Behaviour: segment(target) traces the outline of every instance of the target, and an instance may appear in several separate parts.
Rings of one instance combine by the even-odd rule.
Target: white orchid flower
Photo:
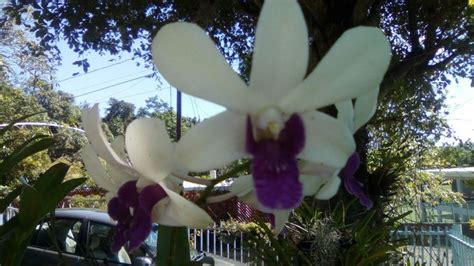
[[[97,104],[92,109],[83,111],[83,126],[90,142],[82,149],[82,156],[86,169],[99,186],[107,190],[108,206],[108,213],[117,223],[113,249],[118,251],[127,241],[131,249],[138,247],[148,236],[153,222],[170,226],[206,227],[212,225],[213,221],[206,212],[193,203],[185,199],[173,190],[172,172],[173,168],[172,159],[168,157],[173,155],[173,145],[168,137],[164,126],[161,121],[154,119],[139,119],[131,123],[127,129],[125,140],[122,136],[117,138],[109,145],[101,128],[101,124]],[[105,160],[105,166],[100,162],[99,157]],[[125,152],[126,147],[128,159]]]
[[[370,90],[365,94],[360,96],[355,99],[355,103],[353,103],[351,99],[341,102],[335,104],[337,111],[337,119],[345,123],[348,128],[354,133],[365,124],[370,120],[375,113],[377,107],[377,103],[379,91],[378,87],[375,89]]]
[[[298,159],[332,168],[335,173],[345,165],[347,159],[355,149],[355,144],[351,133],[345,124],[315,109],[364,95],[380,84],[390,61],[390,49],[389,44],[380,30],[372,27],[356,27],[344,33],[312,72],[306,76],[308,57],[308,36],[303,14],[296,1],[273,0],[265,2],[258,20],[249,86],[232,70],[205,32],[194,24],[182,22],[168,24],[161,29],[153,40],[153,57],[158,70],[173,86],[187,93],[225,106],[228,110],[207,120],[195,127],[182,138],[200,159],[186,166],[195,171],[202,171],[225,165],[241,157],[252,156],[252,173],[258,201],[267,208],[288,210],[297,206],[303,197],[303,188],[297,163]],[[182,149],[178,154],[188,156]]]
[[[354,104],[351,99],[335,104],[338,112],[337,115],[337,119],[345,123],[352,133],[354,133],[361,127],[370,120],[370,118],[374,115],[376,110],[379,90],[378,86],[376,89],[371,90],[367,93],[356,98]],[[374,202],[368,196],[362,183],[354,176],[360,164],[359,154],[355,151],[349,158],[344,168],[340,171],[339,176],[342,178],[346,191],[359,199],[360,203],[368,209],[372,208]]]

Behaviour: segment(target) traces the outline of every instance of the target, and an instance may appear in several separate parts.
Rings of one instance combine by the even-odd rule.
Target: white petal
[[[281,103],[281,107],[291,113],[293,112],[310,110],[357,97],[366,93],[376,87],[378,87],[382,80],[390,62],[391,52],[389,43],[380,29],[372,27],[356,27],[345,32],[337,41],[317,66],[315,70],[306,78],[304,82],[283,99]]]
[[[340,102],[335,104],[336,108],[338,112],[337,115],[337,119],[341,121],[348,126],[349,130],[353,133],[354,123],[354,107],[352,103],[352,100],[348,100],[346,101]]]
[[[128,163],[121,159],[119,155],[117,155],[108,142],[106,137],[102,129],[101,124],[101,120],[99,114],[98,104],[95,104],[92,108],[88,110],[84,109],[82,112],[82,125],[85,131],[87,137],[97,155],[103,159],[109,164],[112,165],[121,171],[123,171],[132,176],[137,176],[138,174],[133,168],[128,165]]]
[[[170,140],[163,122],[158,119],[152,118],[144,118],[135,120],[127,127],[126,134],[126,148],[131,162],[134,168],[142,174],[147,179],[157,182],[163,180],[173,169],[173,145]]]
[[[298,157],[307,161],[318,163],[334,168],[338,169],[343,168],[349,156],[355,151],[355,143],[351,133],[347,127],[342,122],[331,117],[321,112],[314,111],[303,114],[302,118],[304,122],[306,140],[304,150]]]
[[[308,51],[308,37],[306,25],[303,14],[300,7],[296,1],[265,1],[263,5],[256,29],[255,44],[251,68],[250,85],[252,89],[264,91],[269,99],[276,102],[284,96],[288,94],[288,91],[301,83],[307,71]]]
[[[321,188],[315,197],[318,199],[323,200],[327,200],[333,197],[337,192],[339,188],[341,181],[339,177],[337,176],[332,177],[334,178],[329,179],[327,183],[321,187]]]
[[[251,175],[244,175],[246,176],[241,176],[237,178],[235,178],[233,182],[229,188],[229,191],[233,194],[235,194],[238,198],[243,197],[253,192],[253,180]]]
[[[315,194],[320,190],[322,185],[327,181],[327,179],[314,175],[300,175],[299,178],[300,182],[304,183],[303,184],[303,194],[306,196],[310,196]]]
[[[115,152],[123,161],[127,161],[127,156],[125,152],[125,140],[124,136],[120,135],[120,136],[115,137],[113,141],[111,142],[111,146],[112,148]]]
[[[195,24],[183,22],[179,22],[166,25],[158,32],[153,41],[152,46],[153,59],[159,71],[165,78],[169,82],[178,89],[188,94],[202,98],[235,110],[239,110],[244,112],[257,110],[266,99],[257,92],[249,89],[236,73],[232,69],[218,50],[214,42],[206,35],[205,31],[200,28]]]
[[[285,225],[288,221],[289,216],[292,210],[281,210],[277,211],[274,211],[273,214],[275,218],[275,224],[274,233],[277,235],[282,231]]]
[[[141,177],[138,175],[131,175],[127,172],[125,172],[115,166],[115,165],[106,163],[106,170],[113,181],[117,183],[120,186],[127,182],[131,180],[139,179]]]
[[[83,160],[85,168],[92,178],[97,184],[98,186],[107,190],[108,191],[115,193],[118,191],[119,186],[115,183],[111,181],[104,167],[95,153],[90,144],[86,144],[81,151],[81,156]]]
[[[341,169],[337,169],[321,163],[317,163],[303,160],[299,160],[299,162],[298,167],[301,175],[316,175],[325,178],[329,178],[336,174]]]
[[[110,177],[112,177],[118,184],[122,185],[128,181],[133,180],[139,178],[139,176],[133,175],[131,175],[127,172],[122,171],[121,169],[117,168],[112,164],[107,164],[106,169]],[[118,136],[112,141],[111,146],[112,148],[115,152],[123,161],[127,161],[128,159],[126,154],[125,153],[125,141],[123,136]]]
[[[209,215],[202,209],[193,203],[187,200],[178,194],[167,188],[161,182],[160,184],[165,190],[169,198],[169,202],[164,209],[156,214],[156,216],[154,211],[154,219],[157,223],[166,225],[171,226],[185,226],[199,228],[204,228],[213,225],[213,221]],[[175,221],[175,224],[169,224],[170,221]]]
[[[360,128],[363,125],[368,122],[375,113],[377,107],[377,103],[379,88],[371,90],[369,92],[357,98],[355,103],[354,110],[354,132]]]
[[[179,165],[185,167],[188,171],[201,172],[222,167],[246,155],[245,148],[245,128],[246,116],[229,111],[225,111],[198,124],[190,129],[180,140],[176,146],[175,155]]]
[[[156,184],[155,182],[150,180],[146,178],[140,177],[142,178],[138,178],[137,181],[136,186],[139,191],[140,191],[147,186],[151,185]]]

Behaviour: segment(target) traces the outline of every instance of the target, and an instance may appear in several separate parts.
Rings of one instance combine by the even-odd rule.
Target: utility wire
[[[101,85],[103,86],[104,84],[119,80],[124,79],[124,78],[139,74],[149,71],[150,70],[143,70],[134,73],[110,79],[105,81],[101,81],[100,83],[97,83],[79,88],[70,90],[67,91],[70,93],[77,92],[86,90]]]
[[[163,88],[158,90],[155,89],[139,93],[125,96],[116,98],[118,100],[120,100],[133,97],[153,92],[159,92],[163,90]],[[106,100],[106,101],[99,102],[99,103],[103,103],[108,101]]]
[[[100,91],[113,87],[120,85],[136,80],[143,78],[147,78],[152,76],[154,74],[148,74],[146,75],[131,79],[117,83],[104,87],[91,91],[78,95],[74,96],[74,98],[82,97],[83,96],[87,95]]]
[[[140,79],[136,82],[122,90],[119,91],[113,94],[115,95],[112,96],[115,96],[128,90],[134,87],[145,80],[146,78],[144,77]],[[105,96],[107,97],[103,97],[95,101],[100,102],[106,99],[110,99],[112,97],[110,96]],[[117,97],[113,97],[116,98],[117,100]]]
[[[114,63],[106,66],[102,67],[86,72],[73,76],[57,81],[59,82],[63,82],[72,79],[88,74],[95,72],[112,67],[120,64],[124,63],[133,59],[133,57],[131,58]]]

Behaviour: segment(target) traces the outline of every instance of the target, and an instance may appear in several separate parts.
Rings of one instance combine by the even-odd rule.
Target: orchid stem
[[[191,182],[192,183],[204,185],[208,186],[212,184],[211,180],[204,179],[191,176],[185,175],[181,175],[174,173],[171,174],[174,175],[174,176],[185,181]]]
[[[215,186],[217,184],[233,176],[234,176],[240,172],[249,168],[250,166],[250,161],[248,161],[244,163],[236,166],[228,172],[225,174],[215,179],[210,180],[211,184],[207,186],[195,203],[198,205],[205,204],[206,202],[207,197],[209,197],[212,190]]]

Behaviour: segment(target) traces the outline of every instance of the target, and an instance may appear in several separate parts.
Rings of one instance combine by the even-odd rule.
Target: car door
[[[33,265],[57,265],[61,264],[72,265],[89,265],[82,256],[83,252],[83,246],[80,237],[84,223],[82,219],[77,219],[56,217],[53,219],[46,219],[39,223],[32,238],[31,242],[26,251],[22,264],[26,266]]]
[[[87,220],[87,227],[85,231],[85,256],[88,260],[93,261],[101,265],[132,265],[132,259],[123,246],[118,252],[112,252],[111,248],[113,240],[114,226],[106,224],[91,220]]]

